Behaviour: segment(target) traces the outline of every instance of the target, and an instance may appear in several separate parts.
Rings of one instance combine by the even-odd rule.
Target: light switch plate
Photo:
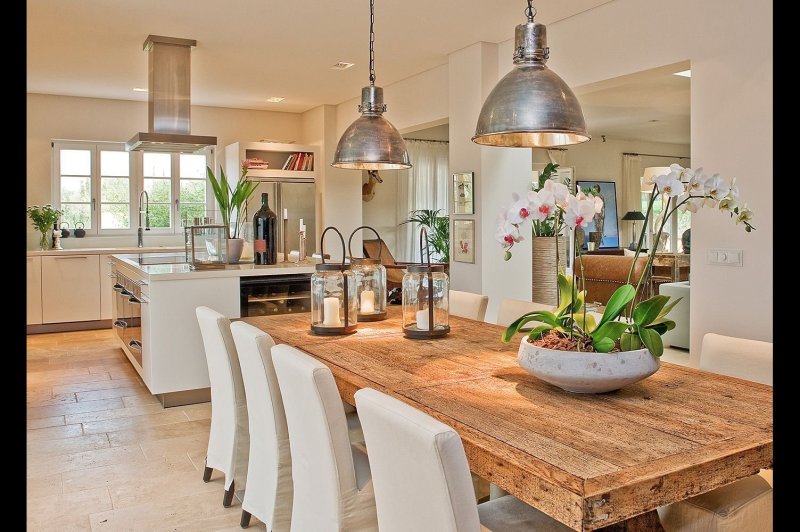
[[[707,252],[707,260],[709,264],[742,267],[743,265],[743,250],[739,249],[709,249]]]

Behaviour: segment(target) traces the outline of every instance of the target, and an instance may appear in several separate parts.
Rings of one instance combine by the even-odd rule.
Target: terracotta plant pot
[[[655,373],[660,368],[660,360],[650,354],[647,349],[609,353],[579,352],[554,350],[538,347],[529,342],[527,337],[523,336],[518,353],[518,362],[521,367],[536,377],[567,391],[578,393],[600,393],[612,391],[641,380]]]

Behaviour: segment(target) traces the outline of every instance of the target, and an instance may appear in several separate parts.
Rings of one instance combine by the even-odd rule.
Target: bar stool
[[[245,393],[236,348],[231,334],[230,320],[223,315],[205,306],[196,307],[196,313],[205,351],[211,389],[211,402],[212,406],[211,423],[203,480],[208,482],[214,469],[223,472],[225,476],[224,486],[223,507],[231,506],[235,488],[235,480],[239,482],[240,490],[245,488],[249,447],[249,434]]]
[[[291,346],[279,344],[272,348],[272,358],[282,395],[288,428],[292,463],[292,473],[294,486],[291,525],[292,532],[313,532],[334,530],[377,531],[377,520],[368,457],[350,442],[348,426],[340,396],[330,369],[319,361]]]

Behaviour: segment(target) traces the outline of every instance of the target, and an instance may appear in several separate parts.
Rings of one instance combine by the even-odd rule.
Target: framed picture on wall
[[[453,173],[453,214],[474,214],[474,172]]]
[[[595,214],[588,226],[583,229],[585,235],[581,249],[587,250],[589,241],[596,241],[595,248],[619,248],[619,237],[615,181],[601,181],[579,180],[576,183],[576,191],[580,190],[587,194],[598,196],[603,200],[603,207],[601,212]]]
[[[453,241],[454,249],[453,258],[454,262],[475,263],[475,224],[474,220],[454,220],[453,224]]]

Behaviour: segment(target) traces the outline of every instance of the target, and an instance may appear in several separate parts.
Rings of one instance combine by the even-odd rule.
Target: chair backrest
[[[374,486],[379,528],[381,532],[421,530],[464,532],[481,530],[469,467],[460,437],[453,429],[428,415],[396,399],[371,388],[362,388],[355,393],[356,405],[367,445]]]
[[[207,461],[208,466],[226,472],[226,490],[233,478],[235,463],[245,466],[247,458],[247,449],[242,453],[237,453],[238,447],[249,445],[246,436],[248,432],[242,425],[247,423],[246,412],[246,399],[237,352],[231,333],[230,319],[205,305],[195,308],[205,352],[211,389],[212,412]],[[246,472],[246,466],[239,472]],[[240,488],[245,486],[237,481]]]
[[[503,299],[500,304],[496,321],[497,325],[508,326],[518,318],[526,313],[537,310],[544,310],[553,311],[553,306],[541,303],[511,299]]]
[[[291,472],[291,459],[289,449],[289,436],[283,402],[271,355],[271,349],[275,344],[271,336],[265,332],[245,322],[233,322],[230,327],[239,358],[247,401],[249,422],[250,446],[247,489],[244,496],[243,507],[264,522],[273,530],[289,530],[293,490]]]
[[[479,321],[484,320],[489,298],[485,295],[468,292],[453,290],[449,290],[449,310],[450,314]]]
[[[702,342],[699,367],[704,370],[770,385],[773,385],[773,343],[727,336],[712,333],[705,333]]]
[[[376,259],[380,256],[381,263],[385,265],[387,264],[392,265],[396,264],[395,259],[385,243],[382,239],[364,239],[362,243],[365,257]]]
[[[614,255],[586,255],[581,258],[583,266],[583,272],[586,282],[585,288],[587,293],[586,302],[597,302],[605,305],[617,288],[625,284],[633,261],[633,257]],[[635,286],[642,274],[647,262],[647,256],[640,255],[635,265],[631,279],[631,283]],[[581,278],[581,269],[580,262],[576,260],[573,268],[576,280]],[[640,292],[636,297],[641,297],[642,292],[649,286],[646,278],[640,288]]]
[[[343,494],[357,490],[355,472],[346,419],[340,396],[330,369],[312,357],[289,345],[279,344],[272,348],[272,357],[283,400],[290,440],[294,491],[292,515],[292,530],[306,531],[317,530],[339,530],[343,519],[342,513],[347,511],[340,503]]]

